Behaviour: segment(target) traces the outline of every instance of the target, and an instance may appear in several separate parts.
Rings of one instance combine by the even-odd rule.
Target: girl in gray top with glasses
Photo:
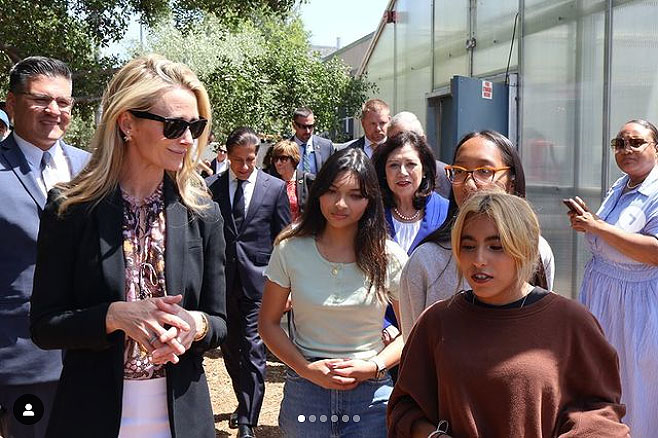
[[[458,279],[455,262],[452,256],[450,241],[450,234],[454,220],[461,205],[475,192],[485,189],[497,189],[525,198],[525,177],[520,158],[510,140],[498,132],[486,130],[467,134],[456,147],[452,166],[446,166],[446,174],[452,185],[448,215],[448,218],[442,227],[427,237],[412,254],[402,273],[400,289],[400,306],[402,333],[406,339],[414,323],[425,309],[435,302],[450,297],[463,286]],[[551,290],[553,285],[554,271],[553,253],[548,243],[540,235],[539,248],[541,263],[530,284]]]

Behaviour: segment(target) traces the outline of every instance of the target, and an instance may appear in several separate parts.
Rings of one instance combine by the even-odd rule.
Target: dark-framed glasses
[[[74,97],[53,97],[48,95],[31,93],[27,92],[21,92],[17,94],[26,95],[31,102],[33,106],[42,110],[48,108],[53,101],[55,101],[60,111],[66,113],[70,113],[75,102]]]
[[[182,136],[189,127],[189,129],[193,139],[199,138],[205,129],[207,122],[206,118],[200,118],[197,120],[190,122],[181,118],[166,118],[146,111],[128,110],[131,114],[138,118],[158,121],[163,123],[163,133],[166,138],[171,139],[176,139]]]
[[[275,156],[272,158],[272,162],[275,163],[278,161],[287,162],[291,160],[291,157],[286,155],[278,155],[280,156]]]
[[[445,167],[445,172],[448,179],[451,183],[456,185],[465,183],[465,182],[470,174],[475,182],[484,183],[489,183],[494,181],[495,175],[499,172],[510,170],[510,167],[495,168],[487,166],[480,167],[470,170],[460,166],[449,166],[451,165]]]
[[[611,148],[616,152],[621,152],[627,148],[633,152],[639,152],[644,150],[647,145],[654,143],[655,142],[638,137],[624,138],[620,137],[616,137],[611,140]]]

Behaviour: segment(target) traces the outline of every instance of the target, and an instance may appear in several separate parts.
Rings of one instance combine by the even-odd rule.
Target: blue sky
[[[301,6],[301,16],[307,30],[311,32],[311,43],[315,45],[330,46],[335,46],[337,37],[341,37],[341,46],[344,46],[376,30],[385,8],[390,0],[310,0]]]

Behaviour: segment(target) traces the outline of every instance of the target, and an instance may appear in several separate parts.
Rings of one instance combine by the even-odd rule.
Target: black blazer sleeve
[[[217,204],[212,202],[213,210],[208,219],[200,219],[200,226],[203,237],[203,250],[204,254],[203,279],[199,302],[199,310],[205,312],[209,323],[209,330],[205,337],[194,343],[191,348],[200,353],[206,350],[218,347],[227,335],[226,319],[225,288],[226,284],[224,276],[225,258],[225,242],[223,230],[223,219]]]
[[[76,258],[80,254],[76,248],[86,236],[85,228],[83,224],[88,217],[84,209],[77,206],[71,208],[63,218],[57,215],[59,203],[54,200],[57,191],[50,191],[48,201],[42,214],[37,244],[37,255],[30,315],[32,339],[41,349],[102,349],[110,347],[119,338],[106,334],[105,319],[111,300],[96,300],[88,307],[78,308],[71,303],[77,302],[74,293],[74,282]],[[89,291],[90,295],[103,296],[96,291]]]

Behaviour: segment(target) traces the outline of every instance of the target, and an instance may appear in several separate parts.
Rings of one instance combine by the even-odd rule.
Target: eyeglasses
[[[207,120],[203,118],[190,122],[180,118],[166,118],[149,112],[143,111],[129,110],[130,113],[139,118],[163,122],[163,133],[166,138],[171,139],[176,139],[182,136],[189,127],[189,129],[193,139],[199,138],[203,132],[207,124]]]
[[[294,124],[301,129],[304,129],[313,130],[315,126],[315,124],[301,124],[295,121]]]
[[[291,160],[291,158],[290,156],[282,155],[280,156],[276,156],[272,158],[272,162],[275,163],[278,161],[287,162]]]
[[[510,169],[510,167],[493,168],[488,166],[480,167],[470,170],[460,166],[445,166],[445,172],[447,177],[451,183],[457,185],[465,183],[469,174],[470,174],[476,183],[489,183],[494,181],[497,172],[505,171]]]
[[[51,102],[55,101],[60,111],[66,113],[70,113],[75,102],[73,97],[54,97],[46,95],[41,94],[37,94],[26,92],[21,92],[16,94],[21,94],[27,96],[33,102],[33,106],[37,108],[42,110],[47,108],[50,106]]]
[[[638,137],[628,138],[616,137],[611,140],[611,148],[617,153],[629,148],[631,152],[640,152],[644,150],[648,144],[654,143],[653,141],[649,141],[643,138],[636,138]]]

